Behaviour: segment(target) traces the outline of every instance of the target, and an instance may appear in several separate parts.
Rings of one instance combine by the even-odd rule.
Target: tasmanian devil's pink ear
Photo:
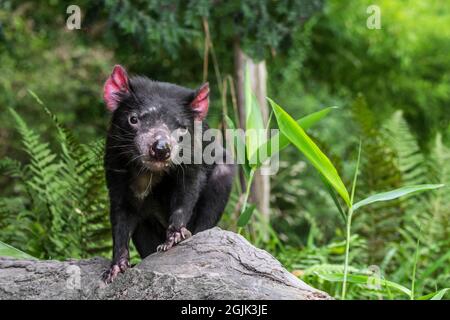
[[[191,103],[191,106],[194,111],[196,111],[196,120],[202,120],[205,118],[208,111],[209,103],[209,83],[205,83],[196,91],[196,95],[195,97]]]
[[[119,103],[120,95],[124,93],[129,92],[129,83],[127,73],[123,67],[119,65],[115,65],[114,69],[113,69],[112,73],[106,81],[104,86],[103,97],[107,107],[110,111],[114,111],[118,107]]]

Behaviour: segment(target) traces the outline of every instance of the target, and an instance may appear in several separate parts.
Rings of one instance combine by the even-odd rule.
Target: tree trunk
[[[214,228],[197,234],[165,252],[152,254],[117,278],[112,284],[106,285],[101,280],[101,273],[109,267],[109,261],[102,258],[95,258],[87,260],[51,261],[27,260],[19,260],[11,258],[0,257],[0,300],[9,299],[231,299],[235,300],[254,299],[302,299],[315,300],[332,299],[328,295],[309,286],[284,269],[278,261],[265,251],[256,248],[250,244],[240,235]]]
[[[252,89],[258,101],[261,111],[264,123],[266,125],[269,117],[268,104],[266,99],[267,93],[267,70],[265,61],[256,62],[246,55],[242,50],[237,40],[234,46],[234,56],[237,100],[239,115],[240,126],[245,129],[245,98],[244,87],[245,69],[248,65],[251,81]],[[266,221],[269,221],[270,207],[270,180],[268,175],[262,175],[259,169],[254,176],[254,183],[251,190],[251,200],[256,203],[258,209]]]

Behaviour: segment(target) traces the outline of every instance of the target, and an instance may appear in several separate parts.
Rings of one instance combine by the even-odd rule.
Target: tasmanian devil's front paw
[[[167,237],[165,242],[157,247],[157,251],[166,251],[178,243],[192,236],[191,232],[186,228],[182,227],[178,229],[171,227],[170,226],[167,232]]]
[[[126,259],[121,259],[116,263],[111,265],[109,269],[105,271],[102,277],[104,282],[106,283],[110,283],[114,281],[114,280],[120,272],[121,273],[125,272],[130,266],[129,261]]]

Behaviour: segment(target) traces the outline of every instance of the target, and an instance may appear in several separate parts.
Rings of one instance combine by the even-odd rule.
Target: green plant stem
[[[353,208],[354,198],[356,187],[359,170],[360,160],[361,158],[362,142],[360,138],[358,150],[358,154],[355,171],[353,181],[350,199],[350,208],[349,206],[346,222],[346,245],[345,256],[344,271],[344,275],[342,293],[342,300],[345,300],[346,296],[347,280],[348,275],[349,255],[350,246],[351,232],[351,224],[353,212]]]
[[[345,300],[346,296],[347,282],[348,273],[349,257],[350,246],[351,228],[351,223],[353,211],[351,207],[350,207],[348,211],[347,219],[346,224],[346,245],[345,254],[344,271],[344,275],[342,291],[342,300]]]
[[[413,270],[411,288],[411,293],[410,300],[414,300],[415,298],[415,290],[416,274],[419,252],[420,238],[419,238],[421,231],[419,231],[419,237],[418,235],[417,241],[414,259]]]
[[[243,207],[242,205],[241,214],[245,211],[245,210],[247,206],[249,194],[250,194],[251,187],[255,171],[255,169],[253,166],[250,172],[249,177],[249,178],[247,182],[246,191],[244,198]],[[242,227],[239,227],[238,230],[238,234],[240,234]]]
[[[255,170],[256,169],[252,168],[249,175],[249,179],[247,183],[245,196],[244,199],[243,207],[242,208],[241,213],[244,212],[247,206],[249,194],[250,194],[250,190],[252,183],[255,171]]]

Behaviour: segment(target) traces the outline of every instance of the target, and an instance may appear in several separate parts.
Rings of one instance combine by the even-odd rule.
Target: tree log
[[[109,261],[103,258],[95,258],[84,260],[53,261],[21,260],[4,257],[0,257],[0,300],[5,299],[306,299],[310,300],[331,299],[328,295],[307,285],[283,268],[280,263],[265,251],[254,247],[240,235],[215,228],[197,234],[165,252],[152,254],[117,278],[112,284],[106,285],[101,280],[101,273],[109,267]]]

